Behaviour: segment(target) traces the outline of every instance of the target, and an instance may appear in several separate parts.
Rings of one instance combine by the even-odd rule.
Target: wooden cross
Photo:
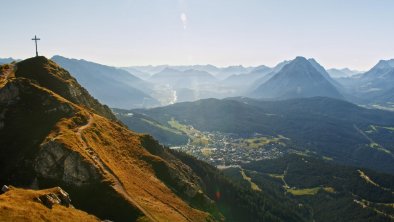
[[[36,34],[35,37],[32,39],[30,39],[35,41],[36,53],[36,57],[38,57],[37,43],[38,39],[39,41],[40,39],[36,37]]]

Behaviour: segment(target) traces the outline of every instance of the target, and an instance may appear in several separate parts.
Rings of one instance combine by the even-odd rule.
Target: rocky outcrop
[[[88,185],[88,184],[100,181],[101,176],[97,168],[82,157],[80,153],[74,151],[66,148],[64,144],[58,143],[54,139],[41,145],[41,148],[35,160],[35,164],[34,168],[37,175],[39,177],[47,179],[53,179],[65,182],[65,183],[77,186]]]
[[[50,209],[52,209],[53,205],[57,205],[56,204],[68,207],[72,206],[71,204],[71,200],[69,196],[69,194],[59,187],[57,187],[53,189],[53,192],[43,194],[36,198],[36,200],[44,205]]]
[[[3,185],[2,189],[1,187],[1,192],[4,193],[8,191],[9,191],[9,187],[7,185]]]

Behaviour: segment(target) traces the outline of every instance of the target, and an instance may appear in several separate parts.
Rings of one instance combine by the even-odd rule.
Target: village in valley
[[[189,125],[183,125],[173,120],[168,123],[173,127],[185,133],[189,136],[189,142],[185,145],[169,147],[171,148],[185,152],[199,159],[207,162],[219,168],[223,168],[265,159],[274,159],[283,155],[288,150],[287,143],[291,140],[279,134],[277,137],[267,136],[256,133],[246,138],[233,134],[218,132],[208,132],[200,131]]]

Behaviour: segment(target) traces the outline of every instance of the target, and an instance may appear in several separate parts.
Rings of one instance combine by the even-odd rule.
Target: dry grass
[[[13,65],[9,64],[5,64],[0,66],[0,88],[2,88],[7,82],[9,78],[11,78],[15,77],[14,69]]]
[[[12,187],[10,191],[9,191],[4,194],[0,195],[0,221],[62,221],[69,222],[82,221],[86,222],[97,221],[101,221],[94,216],[87,214],[87,213],[74,208],[69,208],[59,205],[54,205],[52,209],[47,208],[42,204],[34,200],[41,195],[56,192],[52,189],[35,191],[33,190],[18,189]]]
[[[64,119],[58,123],[56,127],[49,136],[48,139],[55,139],[59,142],[65,144],[68,148],[78,152],[89,162],[99,168],[102,173],[106,171],[103,167],[96,163],[92,155],[85,151],[85,144],[93,150],[95,155],[105,164],[105,168],[111,169],[112,174],[104,173],[105,179],[111,181],[114,185],[116,180],[119,180],[128,196],[132,198],[135,205],[142,211],[147,211],[156,221],[206,221],[209,216],[207,213],[192,208],[176,195],[161,181],[155,176],[154,166],[165,166],[166,164],[164,160],[157,156],[152,155],[141,145],[141,134],[137,134],[130,131],[117,123],[97,115],[82,110],[71,119]],[[81,132],[81,136],[84,142],[79,139],[76,133],[80,127],[86,124],[91,116],[93,119],[92,124]]]

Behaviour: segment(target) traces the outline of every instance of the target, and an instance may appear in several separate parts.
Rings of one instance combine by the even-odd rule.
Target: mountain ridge
[[[70,59],[59,56],[54,56],[52,59],[68,70],[73,76],[97,98],[102,102],[112,107],[121,108],[136,108],[156,106],[160,104],[156,99],[152,98],[149,94],[149,84],[124,70],[91,62],[84,60]]]

